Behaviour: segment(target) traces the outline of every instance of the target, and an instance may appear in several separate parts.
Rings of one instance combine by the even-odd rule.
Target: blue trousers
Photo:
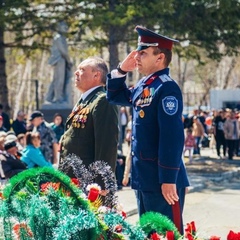
[[[154,212],[158,212],[168,217],[174,223],[181,234],[183,234],[183,224],[182,215],[185,198],[185,188],[182,188],[177,190],[178,195],[180,200],[173,205],[169,205],[163,196],[161,192],[162,191],[156,192],[154,192],[137,190],[137,195],[136,193],[137,198],[138,210],[140,216],[146,212],[152,211]]]

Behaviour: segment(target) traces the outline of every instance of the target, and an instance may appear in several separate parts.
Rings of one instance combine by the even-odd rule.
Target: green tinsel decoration
[[[29,190],[30,189],[30,185],[29,181],[32,182],[31,187],[35,186],[39,187],[40,183],[45,181],[52,182],[59,182],[70,190],[73,195],[75,195],[76,199],[78,199],[79,204],[83,206],[83,208],[87,208],[89,207],[88,202],[84,199],[83,198],[83,192],[79,189],[73,184],[71,183],[71,179],[67,176],[59,171],[56,170],[52,168],[46,167],[42,167],[44,168],[33,168],[22,172],[17,175],[9,180],[9,182],[5,188],[3,194],[6,199],[10,200],[12,194],[14,194],[24,188],[28,189]],[[35,189],[30,192],[31,194],[35,194],[37,190],[40,191],[39,189]]]
[[[139,221],[138,224],[146,234],[147,235],[153,230],[155,230],[158,234],[162,234],[165,236],[167,231],[173,231],[175,239],[179,239],[181,236],[179,232],[173,222],[167,217],[159,213],[155,212],[147,212],[141,216]]]
[[[4,233],[5,240],[10,240],[15,239],[13,232],[13,227],[17,224],[25,223],[28,229],[29,228],[35,239],[42,240],[58,240],[65,239],[74,240],[97,239],[99,235],[103,235],[107,227],[99,221],[91,210],[91,207],[81,190],[76,187],[71,181],[69,177],[60,172],[50,168],[35,168],[23,172],[12,178],[4,190],[4,200],[0,202],[1,216],[3,217]],[[41,184],[48,182],[58,184],[58,189],[54,189],[50,187],[44,192],[41,191]],[[20,229],[20,235],[21,239],[27,240],[34,239],[30,236],[27,236],[25,229]]]
[[[123,238],[119,238],[120,239],[125,239],[124,236],[126,236],[126,239],[142,240],[145,239],[146,235],[145,234],[140,227],[135,227],[126,222],[121,215],[118,214],[113,212],[109,212],[105,214],[104,215],[104,221],[109,227],[111,231],[114,231],[114,229],[117,225],[121,225],[122,226],[122,230],[121,235],[119,233],[119,237],[122,235]],[[119,239],[117,238],[111,238],[114,239]]]

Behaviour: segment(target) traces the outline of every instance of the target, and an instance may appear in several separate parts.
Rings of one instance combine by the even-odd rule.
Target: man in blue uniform
[[[182,154],[184,143],[184,133],[182,119],[183,100],[181,91],[178,85],[169,75],[169,70],[168,66],[171,61],[173,43],[178,41],[158,34],[141,26],[137,26],[136,29],[139,35],[138,48],[130,53],[122,63],[108,74],[107,89],[107,98],[112,103],[120,105],[133,106],[132,133],[132,188],[137,190],[138,209],[140,215],[149,211],[159,212],[167,216],[174,222],[181,234],[183,234],[182,214],[186,188],[189,184],[184,164],[182,158]],[[136,68],[141,74],[146,75],[137,84],[134,88],[128,88],[125,82],[127,72],[133,71]]]

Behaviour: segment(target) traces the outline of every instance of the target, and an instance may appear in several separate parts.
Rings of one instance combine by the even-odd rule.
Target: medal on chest
[[[81,108],[83,109],[78,109],[78,111],[76,111],[73,117],[72,122],[72,126],[75,128],[85,128],[86,123],[88,118],[88,113],[89,115],[90,109],[88,108]]]
[[[136,102],[136,107],[141,107],[141,111],[140,109],[139,114],[140,118],[144,118],[145,117],[145,113],[143,109],[142,108],[150,105],[153,99],[154,94],[155,92],[155,88],[153,87],[149,87],[149,86],[157,77],[157,75],[155,75],[151,77],[145,82],[143,90],[138,99]]]
[[[142,118],[144,118],[145,114],[144,110],[141,109],[139,112],[139,116]]]

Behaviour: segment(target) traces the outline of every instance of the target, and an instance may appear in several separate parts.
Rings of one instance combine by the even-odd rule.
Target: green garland
[[[175,239],[178,239],[182,237],[174,224],[170,219],[163,215],[159,213],[155,212],[146,212],[146,213],[142,215],[138,223],[138,224],[147,235],[153,230],[155,230],[158,234],[162,234],[165,236],[167,231],[173,231]]]
[[[3,192],[3,200],[0,199],[0,216],[3,220],[4,240],[11,240],[16,239],[16,234],[20,240],[31,240],[35,239],[40,240],[90,240],[118,240],[129,239],[144,240],[150,232],[154,230],[159,234],[165,235],[167,231],[174,231],[175,240],[182,237],[173,223],[166,217],[158,213],[149,212],[142,215],[137,225],[133,226],[126,222],[124,218],[113,209],[109,209],[104,212],[99,211],[86,199],[86,195],[77,186],[73,184],[70,178],[63,173],[48,167],[42,168],[35,168],[22,172],[10,179]],[[43,185],[48,187],[43,189]]]
[[[145,234],[140,227],[133,226],[126,222],[123,218],[123,217],[118,214],[110,212],[105,214],[104,215],[104,221],[109,227],[113,232],[116,226],[120,226],[122,229],[121,233],[122,233],[123,236],[126,236],[126,239],[142,240],[145,239]],[[124,237],[123,239],[125,239]]]
[[[24,171],[11,179],[5,188],[3,193],[4,199],[0,208],[4,226],[4,235],[6,240],[14,238],[15,234],[13,230],[17,226],[23,225],[27,227],[19,227],[17,234],[23,239],[37,239],[41,240],[46,239],[58,240],[63,239],[97,239],[107,227],[100,223],[93,212],[89,203],[85,198],[81,190],[71,183],[71,178],[60,172],[47,167],[45,168],[36,168]],[[59,184],[59,189],[55,190],[51,187],[47,190],[47,193],[42,192],[40,187],[42,183],[46,183],[47,182]],[[29,234],[27,234],[25,228],[29,229]]]

